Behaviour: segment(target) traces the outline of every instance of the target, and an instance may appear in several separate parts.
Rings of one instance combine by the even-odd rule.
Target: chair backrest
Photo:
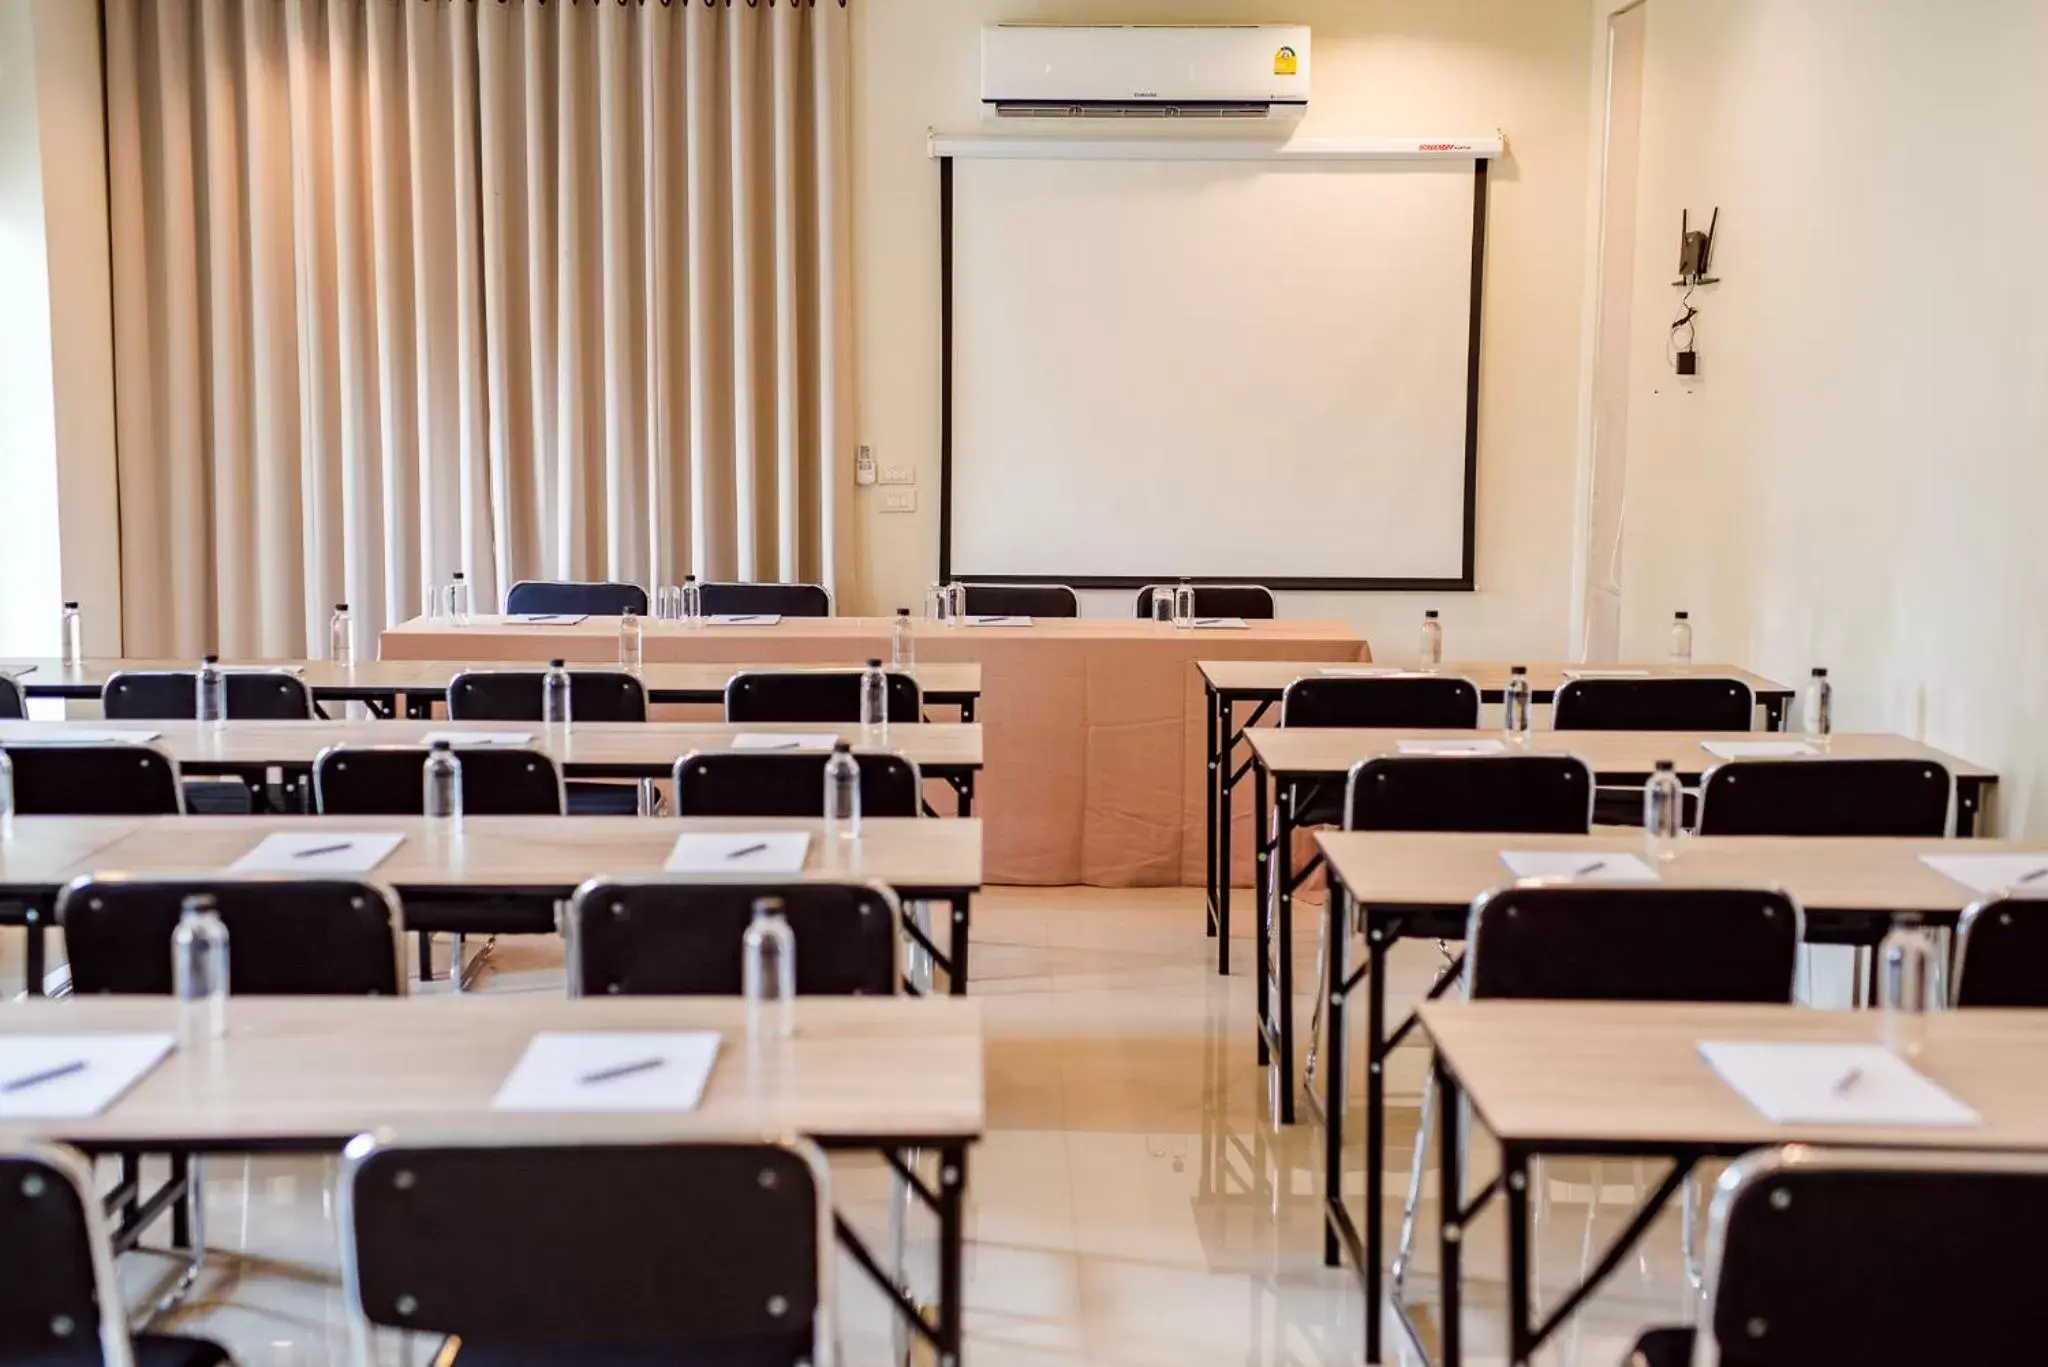
[[[705,1360],[751,1367],[794,1367],[828,1350],[831,1193],[823,1155],[807,1141],[515,1144],[403,1145],[363,1135],[347,1146],[340,1179],[345,1295],[370,1324],[458,1337],[481,1360],[614,1364]]]
[[[505,614],[558,614],[621,615],[627,611],[644,616],[648,613],[648,594],[637,584],[600,581],[545,581],[521,580],[506,590]]]
[[[1599,884],[1520,884],[1485,893],[1473,904],[1468,927],[1467,994],[1474,998],[1672,1002],[1790,1003],[1804,918],[1796,901],[1779,891]]]
[[[8,1362],[129,1364],[133,1360],[110,1243],[96,1183],[87,1160],[70,1148],[26,1141],[0,1148],[0,1246],[0,1359]],[[100,1306],[114,1308],[103,1317]]]
[[[24,815],[106,815],[127,816],[183,814],[184,804],[178,764],[167,753],[151,744],[88,745],[8,743],[3,748],[12,763],[17,813]]]
[[[977,616],[1028,616],[1036,618],[1076,618],[1080,615],[1077,597],[1072,588],[1063,584],[989,584],[965,583],[964,587],[965,613]]]
[[[1578,757],[1563,755],[1460,756],[1383,756],[1355,764],[1349,772],[1345,802],[1345,826],[1351,830],[1584,834],[1591,830],[1594,779],[1590,768]]]
[[[1247,620],[1271,620],[1277,615],[1274,594],[1262,585],[1198,584],[1195,588],[1195,614],[1204,617],[1235,617]],[[1141,619],[1151,619],[1155,595],[1171,597],[1176,585],[1158,584],[1141,587],[1135,600],[1135,615]]]
[[[900,910],[894,893],[877,882],[612,881],[599,878],[582,885],[569,907],[569,995],[739,995],[742,991],[742,941],[759,898],[778,898],[795,938],[797,991],[807,995],[893,995],[900,990]]]
[[[725,687],[725,718],[728,722],[859,723],[861,670],[794,670],[790,671],[747,671],[733,674]],[[913,725],[921,720],[921,691],[915,678],[905,673],[886,673],[889,722]]]
[[[403,961],[404,920],[396,896],[381,886],[356,879],[237,876],[155,879],[116,875],[90,875],[74,881],[60,895],[56,914],[64,929],[74,994],[169,994],[173,989],[171,943],[185,899],[198,893],[212,896],[230,938],[230,991],[239,995],[403,995],[406,985]]]
[[[1925,1362],[2010,1367],[2040,1362],[2040,1232],[2048,1218],[2048,1161],[2039,1155],[1968,1154],[1922,1150],[1856,1151],[1803,1145],[1745,1155],[1722,1174],[1710,1212],[1707,1274],[1709,1293],[1699,1332],[1711,1336],[1720,1367],[1808,1367],[1820,1363],[1853,1363],[1860,1367],[1917,1367]]]
[[[1949,833],[1953,781],[1945,765],[1927,760],[1854,759],[1732,760],[1715,766],[1703,777],[1697,833],[1720,836],[1753,835],[1860,837],[1943,837]]]
[[[731,750],[691,752],[678,760],[673,773],[677,816],[823,817],[823,776],[828,754],[816,751],[784,752]],[[864,817],[917,817],[922,811],[922,779],[916,764],[898,753],[855,751]]]
[[[334,746],[322,751],[315,760],[313,775],[316,810],[327,815],[372,816],[424,815],[424,767],[429,751],[421,746]],[[538,750],[510,747],[459,747],[463,814],[481,816],[561,815],[566,811],[563,778],[553,758]]]
[[[2035,896],[1999,895],[1981,901],[1965,909],[1959,924],[1956,977],[1951,995],[1955,1007],[2048,1008],[2048,899]]]
[[[1481,692],[1471,680],[1444,674],[1388,677],[1311,676],[1293,680],[1282,693],[1281,726],[1324,728],[1347,727],[1373,728],[1476,729],[1481,719]]]
[[[0,671],[0,719],[24,719],[28,716],[25,691],[17,677]]]
[[[540,721],[543,716],[543,670],[466,670],[451,678],[445,694],[450,720]],[[571,668],[570,713],[574,722],[644,722],[647,718],[646,688],[636,676],[620,670]]]
[[[832,595],[821,585],[804,583],[744,582],[706,582],[701,585],[701,610],[707,615],[775,614],[787,617],[829,617],[833,615]]]
[[[1568,680],[1555,691],[1551,723],[1555,730],[1651,731],[1745,731],[1754,726],[1755,700],[1751,687],[1739,680],[1707,677],[1679,677],[1673,678]]]
[[[105,718],[124,720],[191,720],[197,717],[197,674],[193,671],[119,671],[108,677],[102,689],[102,711]],[[312,696],[301,677],[284,670],[229,670],[224,678],[228,719],[303,720],[314,716]]]

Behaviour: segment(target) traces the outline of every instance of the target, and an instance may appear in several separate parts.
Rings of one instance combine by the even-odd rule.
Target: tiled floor
[[[989,1135],[971,1159],[968,1362],[976,1366],[1104,1364],[1119,1367],[1351,1363],[1362,1361],[1364,1307],[1351,1271],[1321,1266],[1320,1132],[1307,1123],[1284,1129],[1268,1122],[1265,1078],[1255,1065],[1249,944],[1232,979],[1216,978],[1196,891],[992,890],[976,904],[976,992],[986,1010]],[[218,1251],[177,1327],[222,1338],[245,1364],[288,1367],[348,1360],[329,1164],[312,1160],[216,1161],[207,1168],[211,1242]],[[1689,1307],[1674,1217],[1665,1221],[1540,1360],[1614,1367],[1641,1326],[1685,1320]],[[1620,1225],[1654,1173],[1616,1163],[1546,1171],[1540,1192],[1539,1299],[1554,1298]],[[1501,1361],[1498,1209],[1474,1228],[1468,1246],[1468,1361]],[[890,1334],[882,1302],[842,1257],[838,1272],[846,1362],[888,1363]],[[550,941],[506,942],[487,991],[560,991],[559,948]],[[1392,1074],[1398,1095],[1389,1154],[1389,1231],[1397,1222],[1421,1073],[1419,1052]],[[886,1221],[888,1183],[876,1162],[835,1162],[836,1196],[877,1239]],[[1392,986],[1403,1001],[1420,992],[1437,957],[1431,945],[1404,945]],[[1424,1241],[1409,1291],[1426,1326],[1433,1301],[1434,1209],[1424,1207]],[[136,1305],[167,1265],[130,1257],[122,1269]],[[1389,1361],[1414,1361],[1397,1331],[1389,1331]],[[1364,1177],[1354,1169],[1345,1180],[1356,1207]],[[397,1362],[404,1346],[384,1341],[379,1356]]]

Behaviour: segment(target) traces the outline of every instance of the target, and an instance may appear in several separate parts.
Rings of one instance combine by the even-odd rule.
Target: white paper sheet
[[[2048,896],[2048,853],[1923,855],[1920,862],[1981,894],[1990,894],[2011,890],[2014,894]]]
[[[779,732],[738,733],[733,737],[729,748],[736,750],[783,750],[799,752],[832,750],[840,738],[835,734]]]
[[[1325,666],[1318,669],[1320,675],[1336,677],[1380,678],[1397,677],[1412,672],[1396,666],[1381,666],[1360,665],[1356,666]]]
[[[1701,748],[1711,754],[1724,759],[1767,758],[1779,758],[1816,755],[1818,751],[1811,744],[1801,741],[1714,741],[1701,743]]]
[[[455,748],[495,745],[521,747],[532,745],[534,737],[530,732],[445,730],[431,730],[421,737],[421,744],[429,746],[438,741],[446,741]]]
[[[283,833],[270,834],[231,865],[230,872],[317,874],[364,873],[374,869],[404,841],[401,833],[354,833],[325,830],[303,834]]]
[[[1590,667],[1563,670],[1564,678],[1575,680],[1589,680],[1619,678],[1646,678],[1651,676],[1651,670],[1636,668],[1607,668]]]
[[[98,1115],[157,1066],[175,1045],[172,1034],[88,1034],[80,1035],[0,1035],[0,1120],[85,1118]],[[38,1083],[28,1081],[36,1076],[77,1062],[85,1067]]]
[[[1249,630],[1249,624],[1243,617],[1199,617],[1194,620],[1193,627],[1198,630]]]
[[[510,614],[504,620],[510,624],[534,626],[566,626],[580,624],[587,619],[587,614],[577,613],[528,613],[524,614]]]
[[[294,665],[280,665],[246,664],[244,665],[225,665],[220,667],[223,674],[270,674],[281,673],[297,677],[304,677],[304,666]]]
[[[31,724],[6,731],[6,739],[12,743],[96,745],[119,744],[143,744],[158,739],[162,733],[156,730],[138,729],[113,729]]]
[[[1590,851],[1546,852],[1528,851],[1503,851],[1500,857],[1508,869],[1520,878],[1566,879],[1583,882],[1624,882],[1654,880],[1656,872],[1642,860],[1631,854]]]
[[[19,678],[35,672],[39,667],[33,663],[17,665],[7,665],[0,668],[0,674],[5,674],[11,677]]]
[[[706,624],[716,626],[739,625],[777,625],[782,619],[781,614],[712,614],[705,619]]]
[[[1779,1124],[1960,1127],[1980,1124],[1980,1116],[1881,1045],[1760,1042],[1702,1042],[1698,1049],[1709,1066],[1765,1118]]]
[[[804,867],[811,840],[810,833],[802,831],[779,831],[771,832],[747,832],[687,833],[678,837],[664,866],[669,873],[714,874],[800,873]]]
[[[720,1046],[720,1035],[710,1032],[636,1033],[545,1033],[536,1034],[493,1100],[492,1110],[507,1112],[653,1112],[694,1110],[699,1104]],[[592,1076],[612,1069],[658,1059],[659,1066],[607,1079]]]
[[[1034,619],[1027,615],[982,615],[968,614],[963,619],[965,626],[1004,627],[1030,627]]]
[[[1495,739],[1405,739],[1398,742],[1398,754],[1415,756],[1463,756],[1505,754],[1506,747],[1503,741]]]

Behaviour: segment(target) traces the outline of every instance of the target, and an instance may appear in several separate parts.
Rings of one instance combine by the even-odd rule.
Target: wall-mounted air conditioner
[[[1310,28],[1302,25],[1234,25],[1230,26],[1001,24],[983,29],[982,101],[986,110],[1000,117],[1158,117],[1298,118],[1305,112],[1311,83]]]

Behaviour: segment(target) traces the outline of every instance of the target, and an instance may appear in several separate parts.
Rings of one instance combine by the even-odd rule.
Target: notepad
[[[7,665],[0,668],[0,674],[4,674],[10,677],[19,678],[35,672],[39,666],[33,663],[18,665]]]
[[[504,619],[507,623],[532,626],[565,626],[579,624],[587,619],[587,614],[575,613],[523,613],[510,614]]]
[[[1507,750],[1503,741],[1495,739],[1405,739],[1398,742],[1398,753],[1411,756],[1466,756],[1504,754]]]
[[[776,625],[782,620],[781,614],[713,614],[705,619],[706,624],[716,626],[749,625]]]
[[[162,1062],[174,1045],[174,1035],[154,1034],[0,1035],[0,1120],[82,1119],[98,1115]]]
[[[1249,630],[1249,625],[1243,617],[1199,617],[1193,620],[1193,627],[1198,630]]]
[[[777,750],[799,752],[832,751],[840,737],[831,733],[755,732],[737,734],[732,738],[729,748],[736,750]]]
[[[444,730],[431,730],[421,738],[421,743],[429,746],[440,741],[445,741],[454,747],[507,746],[523,747],[533,744],[533,734],[527,732]]]
[[[1923,855],[1920,862],[1983,895],[2009,891],[2017,894],[2048,896],[2048,853]]]
[[[1589,667],[1566,669],[1562,671],[1566,679],[1579,680],[1590,680],[1620,678],[1646,678],[1651,676],[1651,670],[1636,668],[1605,668]]]
[[[658,1112],[694,1110],[698,1106],[718,1052],[721,1037],[714,1032],[620,1033],[537,1033],[492,1101],[492,1110],[504,1112]]]
[[[749,874],[768,873],[793,874],[803,871],[812,837],[806,831],[775,831],[771,832],[695,832],[679,835],[664,866],[666,872],[693,874]]]
[[[31,725],[10,729],[6,734],[7,741],[18,744],[67,744],[82,745],[141,744],[157,740],[161,733],[155,730],[86,728],[63,725]]]
[[[1701,749],[1722,759],[1779,758],[1816,755],[1818,751],[1811,744],[1801,741],[1701,741]]]
[[[242,664],[218,666],[223,674],[275,674],[280,673],[303,678],[304,666],[284,664]]]
[[[1504,865],[1519,878],[1564,879],[1583,882],[1625,882],[1654,880],[1657,874],[1648,864],[1632,854],[1589,851],[1542,852],[1536,851],[1503,851],[1500,857]]]
[[[401,833],[347,833],[324,830],[307,833],[278,833],[267,836],[230,866],[230,872],[248,872],[313,874],[364,873],[374,869],[404,841]]]
[[[980,615],[968,614],[963,619],[964,625],[971,626],[1015,627],[1030,627],[1034,619],[1027,615]]]
[[[1403,676],[1413,671],[1393,666],[1364,666],[1326,666],[1318,669],[1318,674],[1331,677],[1386,678]]]
[[[1708,1065],[1766,1119],[1778,1124],[1887,1126],[1892,1127],[1966,1127],[1981,1123],[1978,1114],[1884,1047],[1875,1044],[1702,1042],[1697,1047]]]

